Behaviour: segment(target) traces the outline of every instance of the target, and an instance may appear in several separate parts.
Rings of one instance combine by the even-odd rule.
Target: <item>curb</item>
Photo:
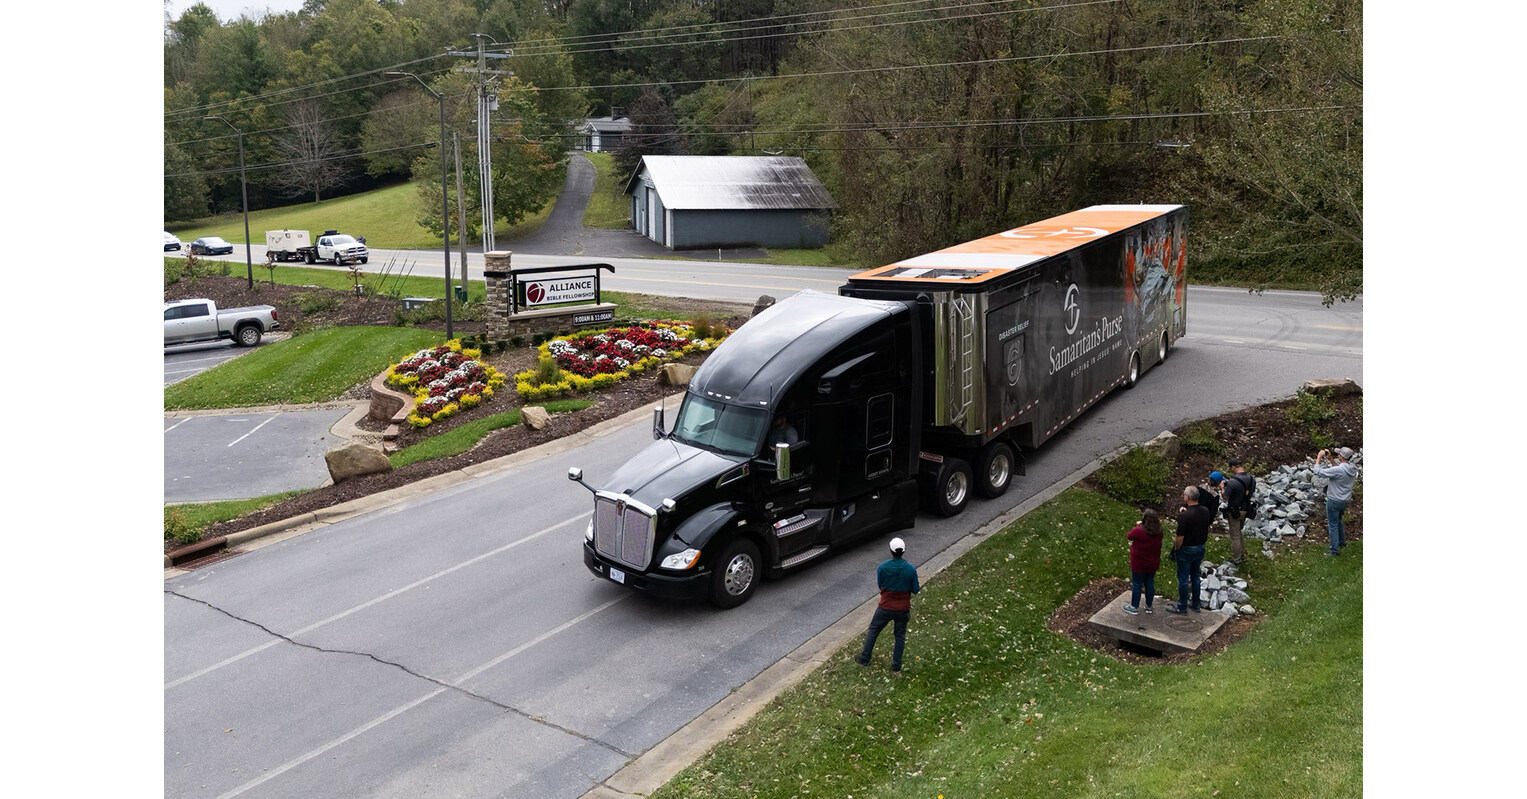
[[[284,534],[289,537],[378,510],[479,478],[494,475],[544,457],[564,452],[617,431],[651,414],[651,408],[645,404],[626,413],[538,446],[335,505],[200,542],[164,555],[164,579],[188,572],[175,566],[175,560],[184,560],[193,548],[208,548],[210,543],[222,539],[228,549]],[[660,400],[666,402],[679,395],[673,395]]]
[[[879,600],[874,596],[772,664],[684,726],[590,789],[579,799],[634,799],[652,794],[747,722],[771,701],[821,666],[843,645],[863,634]],[[1100,456],[932,556],[918,570],[931,580],[984,540],[1087,477],[1107,461],[1129,449],[1126,445]]]

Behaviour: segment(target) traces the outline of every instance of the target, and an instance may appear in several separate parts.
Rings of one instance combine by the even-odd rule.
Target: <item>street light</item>
[[[445,303],[447,340],[453,338],[452,308],[452,285],[450,260],[448,199],[447,184],[447,168],[445,150],[446,115],[443,94],[435,91],[416,74],[405,72],[390,71],[385,73],[388,78],[410,77],[417,81],[426,91],[440,102],[440,129],[439,152],[441,168],[442,215],[443,252],[445,268]]]
[[[241,185],[242,205],[246,244],[246,260],[248,283],[249,290],[253,290],[252,263],[252,258],[248,217],[247,186],[245,175],[243,140],[244,134],[220,116],[204,116],[203,121],[215,120],[224,124],[236,133],[238,137],[238,151]]]

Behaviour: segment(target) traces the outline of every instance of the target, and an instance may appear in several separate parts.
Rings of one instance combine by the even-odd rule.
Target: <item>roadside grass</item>
[[[165,388],[165,409],[203,409],[331,401],[352,386],[381,373],[395,358],[441,342],[444,334],[432,330],[374,326],[357,326],[323,329],[270,344]]]
[[[384,275],[382,271],[389,263],[373,260],[362,267],[361,285],[379,294],[387,294],[403,297],[443,297],[445,293],[443,276],[434,277],[415,275],[401,261],[391,264],[391,271]],[[354,282],[349,272],[343,269],[300,266],[281,264],[274,269],[274,281],[280,285],[321,287],[349,293],[353,290]],[[482,280],[472,281],[467,282],[469,301],[482,301],[485,297],[485,284]],[[256,291],[262,282],[268,285],[272,278],[272,272],[257,264],[256,277]],[[457,270],[459,285],[459,268],[453,253],[453,269]]]
[[[769,257],[764,259],[744,259],[743,262],[754,263],[766,263],[780,265],[822,266],[845,268],[867,269],[884,265],[864,260],[858,253],[850,253],[845,248],[831,244],[824,248],[802,249],[766,248]]]
[[[593,164],[596,170],[595,186],[582,221],[584,227],[606,229],[630,229],[630,200],[624,193],[624,181],[626,177],[619,174],[612,153],[583,153]]]
[[[1138,666],[1114,660],[1047,630],[1050,613],[1096,577],[1128,577],[1124,534],[1138,517],[1136,509],[1075,487],[989,538],[932,581],[915,600],[903,674],[888,674],[890,636],[883,635],[869,669],[849,660],[861,643],[853,640],[699,761],[678,774],[653,797],[784,797],[812,795],[880,797],[1083,796],[1354,796],[1362,793],[1362,544],[1349,549],[1355,557],[1323,559],[1319,547],[1252,561],[1243,573],[1263,623],[1229,649],[1180,666]],[[1167,568],[1157,575],[1158,593],[1175,595],[1175,579]],[[1211,537],[1209,559],[1219,561],[1229,553],[1224,537]]]
[[[253,243],[263,243],[265,230],[294,229],[308,230],[314,239],[325,230],[331,229],[366,238],[368,247],[387,249],[439,249],[442,239],[418,225],[419,197],[414,183],[397,185],[332,199],[252,211],[249,215],[249,232]],[[244,241],[244,223],[241,211],[169,225],[166,229],[187,243],[200,236],[216,235],[241,246]],[[495,226],[497,238],[507,241],[528,235],[538,229],[548,216],[556,200],[554,194],[542,209],[511,226],[501,218]],[[453,253],[458,246],[456,220],[452,219],[451,235]]]
[[[521,420],[521,408],[515,408],[468,423],[400,450],[388,456],[394,469],[414,463],[454,455],[469,450],[490,432],[519,424]],[[586,400],[563,400],[538,404],[552,414],[577,411],[596,403]]]
[[[201,503],[172,504],[164,506],[165,534],[166,540],[173,538],[184,543],[193,543],[199,540],[207,527],[215,523],[228,520],[269,507],[304,492],[297,490],[249,499]]]

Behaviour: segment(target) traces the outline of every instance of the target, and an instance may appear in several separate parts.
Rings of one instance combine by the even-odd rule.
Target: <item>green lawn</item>
[[[249,215],[249,230],[254,243],[263,244],[265,230],[307,229],[314,239],[325,230],[331,229],[366,238],[368,247],[399,249],[427,249],[441,247],[441,239],[428,233],[416,223],[419,202],[417,190],[410,183],[327,200],[253,211]],[[244,225],[242,213],[235,212],[171,225],[167,229],[188,243],[199,236],[216,235],[238,245],[244,242]]]
[[[468,423],[441,434],[433,436],[390,455],[392,466],[398,468],[413,463],[457,454],[468,450],[490,432],[519,424],[521,420],[521,409],[515,408]],[[553,414],[580,410],[594,404],[591,400],[564,400],[540,403],[548,412]]]
[[[332,229],[366,238],[368,247],[387,249],[439,249],[442,240],[417,224],[419,197],[414,184],[406,183],[338,198],[253,211],[249,215],[249,231],[254,243],[263,244],[266,230],[293,229],[308,230],[314,239],[324,230]],[[187,243],[200,236],[216,235],[240,246],[244,241],[244,224],[242,212],[171,224],[166,228]],[[532,233],[545,221],[556,199],[554,194],[540,212],[529,215],[513,226],[501,218],[495,226],[496,239],[510,241]],[[453,253],[457,248],[457,226],[453,218],[451,231]],[[468,243],[480,241],[474,237]]]
[[[199,540],[205,528],[215,523],[232,519],[273,505],[304,492],[298,490],[243,500],[165,505],[164,511],[166,538],[174,537],[185,543],[192,543]]]
[[[328,328],[259,347],[254,351],[218,365],[202,373],[165,388],[165,409],[203,409],[330,401],[352,386],[375,376],[400,357],[427,346],[442,343],[443,333],[423,329],[367,326]]]
[[[1247,569],[1253,604],[1265,617],[1261,625],[1229,649],[1182,666],[1132,666],[1074,643],[1044,627],[1050,613],[1095,577],[1128,577],[1124,534],[1138,516],[1135,510],[1085,490],[1071,489],[983,543],[925,586],[914,605],[904,673],[888,674],[890,632],[883,635],[869,669],[848,660],[860,643],[852,642],[695,764],[672,779],[655,797],[953,797],[1359,796],[1363,789],[1362,544],[1348,548],[1353,557],[1323,558],[1317,545],[1270,561],[1255,555]],[[1223,537],[1211,538],[1209,560],[1223,560],[1229,548]],[[1157,575],[1157,593],[1175,594],[1175,579],[1165,570]]]
[[[596,168],[595,188],[582,221],[584,227],[608,229],[630,229],[630,197],[624,193],[624,182],[630,176],[620,174],[615,164],[612,153],[584,153]]]

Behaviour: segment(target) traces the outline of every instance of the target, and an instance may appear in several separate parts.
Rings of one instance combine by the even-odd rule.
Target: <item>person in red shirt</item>
[[[1137,524],[1128,534],[1131,577],[1131,601],[1122,608],[1127,613],[1133,615],[1139,612],[1142,590],[1145,598],[1144,611],[1148,614],[1153,613],[1154,579],[1159,567],[1163,538],[1159,514],[1154,509],[1146,509]]]

